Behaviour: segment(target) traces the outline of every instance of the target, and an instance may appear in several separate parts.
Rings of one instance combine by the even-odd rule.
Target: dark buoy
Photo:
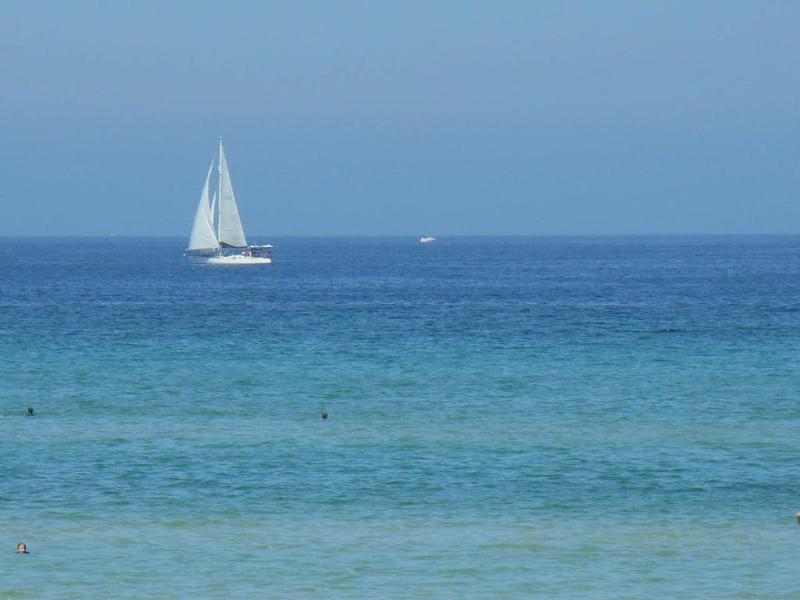
[[[329,416],[327,411],[323,411],[321,414],[321,417],[323,421],[328,420],[328,416]]]
[[[27,416],[34,416],[34,410],[31,406],[27,407]]]

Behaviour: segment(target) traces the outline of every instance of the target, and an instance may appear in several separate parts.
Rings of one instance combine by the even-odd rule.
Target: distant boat
[[[188,247],[185,253],[194,260],[217,265],[262,265],[271,263],[272,245],[257,246],[248,244],[241,222],[221,139],[219,145],[219,156],[212,159],[196,213]],[[208,198],[211,176],[217,162],[217,186],[212,198]]]
[[[436,241],[436,237],[426,236],[422,236],[419,241],[424,244],[432,243]]]

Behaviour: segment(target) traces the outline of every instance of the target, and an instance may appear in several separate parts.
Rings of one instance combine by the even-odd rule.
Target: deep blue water
[[[0,239],[0,598],[345,597],[800,598],[800,578],[795,567],[800,533],[794,518],[800,504],[800,237],[451,238],[426,247],[406,238],[277,239],[273,265],[266,267],[202,267],[189,265],[181,255],[184,239]],[[31,555],[13,554],[18,541],[27,542]]]

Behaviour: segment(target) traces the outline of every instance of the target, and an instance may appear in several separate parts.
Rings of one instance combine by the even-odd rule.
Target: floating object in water
[[[323,411],[321,414],[321,419],[324,420],[328,420],[328,416],[329,416],[327,411]],[[800,515],[799,518],[800,520]]]
[[[34,416],[35,413],[33,407],[29,407],[31,406],[27,407],[27,416]]]
[[[430,236],[422,236],[419,241],[424,244],[431,243],[435,242],[437,238]]]

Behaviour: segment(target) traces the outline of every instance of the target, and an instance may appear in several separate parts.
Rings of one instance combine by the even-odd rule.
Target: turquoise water
[[[0,598],[347,597],[800,598],[800,577],[794,567],[800,535],[794,516],[800,509],[800,237],[456,238],[425,247],[409,239],[278,239],[274,264],[265,268],[213,268],[185,264],[182,239],[0,239]],[[14,555],[19,541],[27,542],[31,555]]]

